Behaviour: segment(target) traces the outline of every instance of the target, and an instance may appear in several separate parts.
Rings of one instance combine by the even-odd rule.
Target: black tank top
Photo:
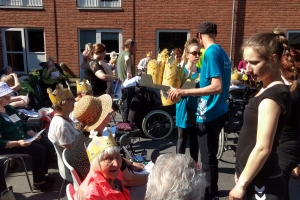
[[[237,148],[236,159],[237,157],[236,166],[236,172],[240,175],[244,168],[246,164],[250,154],[254,147],[256,143],[258,120],[258,108],[261,101],[266,98],[274,100],[282,109],[284,111],[280,114],[278,122],[271,152],[262,168],[257,176],[266,176],[275,175],[280,173],[280,169],[278,165],[278,159],[276,151],[283,128],[286,122],[290,115],[291,105],[291,98],[290,94],[289,89],[286,85],[281,84],[277,84],[272,86],[268,88],[262,93],[258,96],[250,98],[249,102],[245,109],[244,114],[244,122],[239,137]],[[264,124],[267,126],[269,124]]]
[[[91,84],[94,95],[95,96],[99,96],[105,94],[107,87],[106,81],[104,81],[98,78],[95,74],[98,70],[101,70],[106,74],[105,70],[103,68],[97,61],[91,60],[89,63],[89,67],[87,67],[84,69],[84,73],[85,79],[87,79],[90,83]]]

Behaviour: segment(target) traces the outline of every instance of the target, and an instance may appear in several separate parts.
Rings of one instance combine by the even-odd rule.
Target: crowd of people
[[[145,165],[122,157],[118,146],[109,128],[109,124],[115,114],[113,108],[111,89],[116,81],[121,83],[136,76],[138,71],[146,73],[147,63],[151,60],[152,52],[148,52],[135,68],[132,58],[137,49],[137,41],[129,39],[124,42],[124,51],[118,55],[114,52],[110,53],[110,61],[106,63],[106,45],[99,43],[86,45],[81,66],[81,81],[76,81],[77,97],[75,97],[69,87],[61,84],[61,75],[54,66],[54,62],[50,60],[46,63],[42,76],[48,86],[47,92],[55,113],[49,128],[48,138],[39,136],[32,143],[27,140],[37,134],[20,119],[17,111],[11,104],[12,94],[19,85],[16,74],[9,72],[0,79],[0,154],[26,153],[32,156],[33,188],[43,191],[52,190],[55,179],[47,175],[50,159],[54,144],[71,152],[70,163],[77,172],[82,182],[73,198],[79,200],[87,199],[166,200],[170,199],[189,200],[219,200],[219,191],[218,184],[219,174],[217,157],[219,134],[224,125],[228,109],[227,102],[231,80],[232,64],[226,53],[216,41],[218,31],[216,23],[205,21],[199,25],[196,38],[190,38],[183,47],[174,49],[174,59],[184,70],[184,80],[195,81],[195,88],[187,89],[171,89],[167,96],[172,100],[182,97],[176,104],[176,125],[178,129],[178,137],[175,154],[160,155],[149,174],[134,173],[145,169]],[[300,83],[299,79],[300,67],[299,51],[290,48],[284,33],[278,30],[268,33],[261,33],[251,36],[242,46],[243,61],[240,67],[254,81],[262,81],[262,88],[251,97],[244,111],[244,122],[238,138],[234,179],[235,185],[229,193],[229,200],[254,199],[289,200],[289,182],[292,171],[300,164],[299,128],[300,114]],[[123,92],[123,119],[127,123],[130,104],[136,89],[126,88]],[[190,155],[185,155],[186,144],[189,137],[190,143]],[[1,190],[6,187],[4,178],[0,175]],[[109,132],[108,136],[101,135],[104,130]],[[200,162],[198,159],[200,149]]]

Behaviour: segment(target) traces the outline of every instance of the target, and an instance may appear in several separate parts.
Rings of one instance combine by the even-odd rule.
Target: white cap
[[[2,82],[0,82],[0,97],[2,97],[8,94],[13,92],[13,91],[6,83]]]

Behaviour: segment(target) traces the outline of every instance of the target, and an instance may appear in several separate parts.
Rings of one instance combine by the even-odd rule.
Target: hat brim
[[[85,128],[86,131],[90,132],[91,130],[95,130],[103,121],[111,111],[112,109],[112,99],[109,94],[106,94],[102,95],[97,98],[96,99],[100,102],[102,109],[101,115],[97,117],[99,118],[94,121],[96,122],[90,125],[87,125]]]
[[[0,97],[2,97],[15,91],[11,90],[13,89],[7,88],[6,90],[1,93],[0,92]]]

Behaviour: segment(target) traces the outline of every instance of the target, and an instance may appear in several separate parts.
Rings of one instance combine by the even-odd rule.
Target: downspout
[[[56,4],[56,0],[53,0],[54,12],[54,20],[55,36],[56,52],[56,62],[60,61],[59,60],[58,53],[58,36],[57,23],[57,19]]]
[[[133,40],[135,40],[136,30],[135,31],[136,27],[136,2],[137,1],[133,0]],[[135,67],[135,60],[136,56],[134,54],[134,58],[133,63]]]
[[[232,63],[232,56],[233,42],[234,32],[234,28],[235,12],[235,0],[233,0],[232,16],[231,32],[230,47],[230,60]]]

